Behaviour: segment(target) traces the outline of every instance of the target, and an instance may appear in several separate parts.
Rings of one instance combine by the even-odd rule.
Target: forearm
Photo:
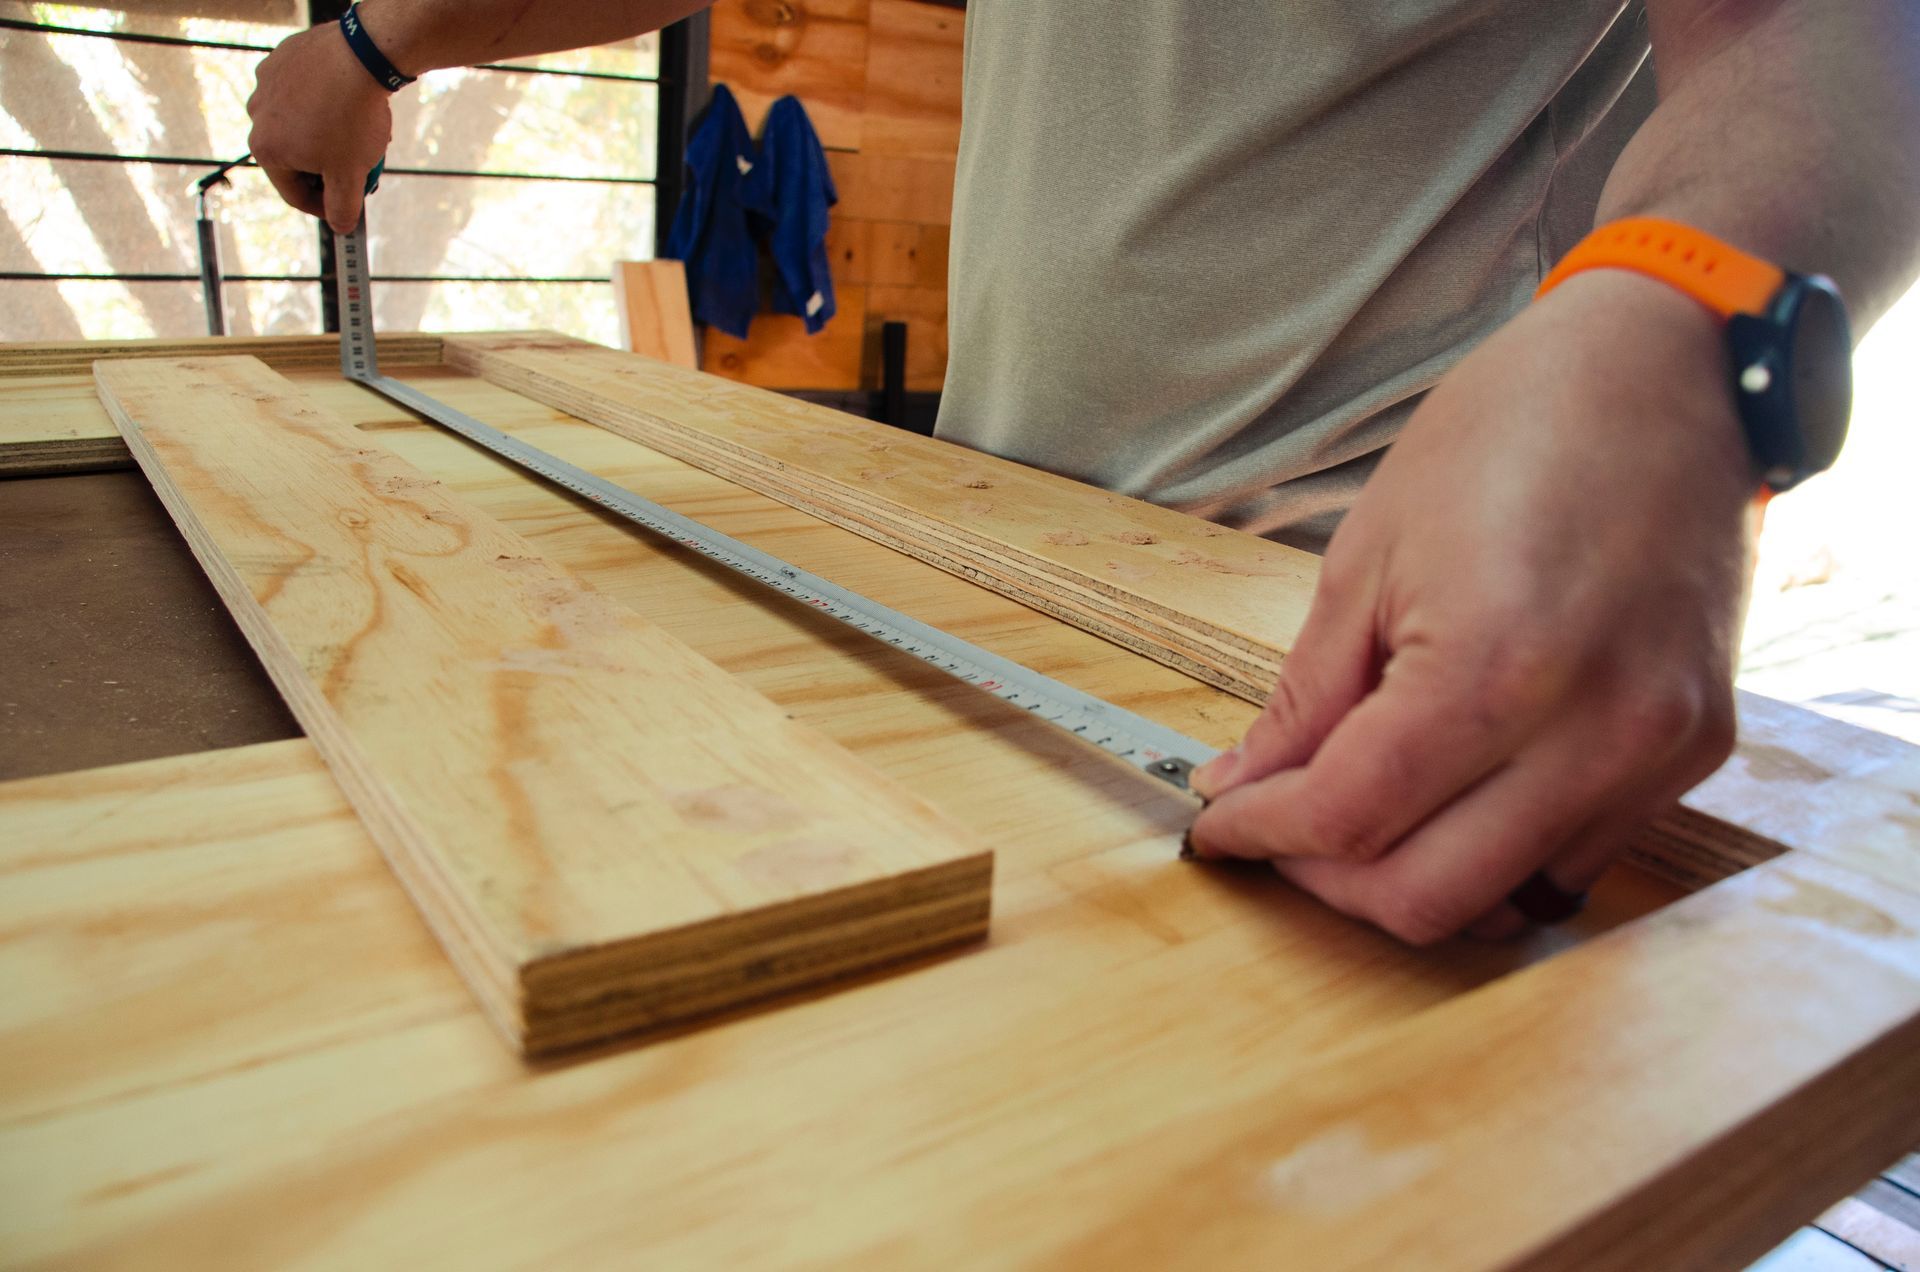
[[[1653,0],[1649,7],[1662,101],[1621,156],[1603,192],[1597,218],[1601,223],[1630,215],[1662,216],[1692,225],[1794,270],[1827,274],[1839,284],[1860,333],[1920,275],[1920,9],[1908,0]]]
[[[363,0],[359,12],[368,32],[400,71],[415,76],[428,71],[610,43],[662,28],[708,5],[712,0]]]

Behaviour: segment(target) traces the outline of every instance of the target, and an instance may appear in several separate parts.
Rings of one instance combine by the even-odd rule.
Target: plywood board
[[[278,370],[337,368],[340,347],[336,337],[287,336],[6,344],[0,347],[0,478],[128,468],[132,462],[121,437],[98,407],[91,377],[91,362],[100,357],[178,358],[215,352],[254,355]],[[441,336],[416,333],[378,336],[378,353],[389,370],[439,365]]]
[[[1274,1250],[1310,1252],[1321,1266],[1731,1268],[1867,1176],[1872,1137],[1908,1133],[1916,1095],[1910,1073],[1913,913],[1900,884],[1870,888],[1792,858],[1644,918],[1673,896],[1630,870],[1610,876],[1574,925],[1515,944],[1409,951],[1254,871],[1201,870],[1172,860],[1183,804],[1168,790],[797,606],[743,602],[729,583],[338,379],[304,382],[315,399],[722,665],[1000,847],[996,940],[976,954],[567,1066],[527,1068],[500,1054],[305,741],[0,787],[0,1241],[14,1259],[45,1263],[372,1263],[947,1266],[966,1258],[1063,1265],[1145,1260],[1270,1267]],[[1243,729],[1253,707],[950,575],[492,386],[437,370],[408,375],[433,394],[686,513],[1216,744]],[[1920,774],[1891,755],[1839,763],[1832,747],[1809,752],[1782,799],[1857,811],[1812,822],[1844,865],[1850,848],[1914,854],[1910,802]]]
[[[96,364],[102,399],[263,662],[495,1024],[515,1045],[532,1054],[705,1013],[979,937],[985,926],[990,858],[941,818],[633,613],[594,591],[404,462],[303,401],[284,380],[250,358]]]
[[[1255,702],[1263,701],[1312,599],[1319,561],[1306,553],[996,458],[812,405],[635,360],[557,337],[449,337],[445,354],[451,363],[972,580]],[[1914,748],[1800,710],[1742,694],[1742,741],[1730,763],[1642,836],[1633,851],[1644,864],[1692,888],[1778,855],[1782,844],[1827,840],[1832,817],[1879,798],[1859,781],[1912,759]],[[1809,799],[1809,788],[1831,780],[1857,783],[1840,803]]]
[[[698,366],[684,262],[662,259],[643,261],[619,261],[614,264],[612,282],[619,319],[621,346],[630,351],[689,368]]]

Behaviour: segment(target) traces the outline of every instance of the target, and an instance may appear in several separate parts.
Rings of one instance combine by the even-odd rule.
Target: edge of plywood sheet
[[[1920,1136],[1920,897],[1799,854],[1756,868],[1612,932],[1360,1039],[1294,1074],[1277,1090],[1133,1146],[1163,1165],[1149,1196],[1135,1196],[1096,1161],[1114,1219],[1053,1256],[1066,1266],[1251,1267],[1260,1251],[1286,1249],[1289,1261],[1326,1272],[1391,1266],[1417,1249],[1423,1268],[1572,1270],[1743,1267]],[[1058,1185],[1070,1197],[1085,1183],[1068,1172]]]
[[[985,928],[992,859],[934,812],[626,608],[540,557],[527,543],[349,427],[309,406],[287,382],[252,358],[97,363],[100,395],[205,569],[394,868],[496,1024],[523,1051],[541,1052],[692,1016],[975,939]]]
[[[0,377],[87,373],[93,361],[104,359],[170,359],[205,356],[252,356],[279,370],[338,366],[339,339],[332,336],[293,335],[246,337],[236,336],[27,343],[0,343]],[[439,364],[442,338],[439,334],[403,332],[379,335],[376,349],[382,362],[395,367]]]

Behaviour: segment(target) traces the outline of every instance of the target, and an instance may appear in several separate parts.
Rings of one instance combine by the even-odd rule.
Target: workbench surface
[[[314,399],[969,828],[997,852],[992,935],[984,947],[532,1069],[502,1048],[304,738],[18,781],[0,796],[0,1246],[7,1262],[100,1266],[911,1265],[1049,1260],[1068,1265],[1466,1267],[1541,1255],[1577,1227],[1597,1266],[1629,1266],[1651,1248],[1698,1267],[1756,1254],[1920,1134],[1920,1090],[1908,1090],[1920,1024],[1920,897],[1885,896],[1814,861],[1692,897],[1629,868],[1615,871],[1575,923],[1507,945],[1460,942],[1420,953],[1329,911],[1256,868],[1202,867],[1175,859],[1190,803],[1004,704],[534,481],[325,370],[287,373]],[[434,367],[396,372],[444,401],[774,554],[1217,746],[1237,739],[1255,707],[940,571],[481,381]],[[1827,950],[1876,943],[1845,990],[1784,1012],[1775,1056],[1701,1059],[1688,1027],[1624,1040],[1600,1005],[1714,1000],[1746,976],[1778,977],[1784,995],[1820,980],[1779,943],[1802,932],[1815,969]],[[1852,1029],[1859,1062],[1816,1076],[1832,1111],[1824,1161],[1774,1124],[1783,1159],[1717,1129],[1717,1094]],[[1516,970],[1575,944],[1586,961],[1550,960],[1579,994],[1524,999]],[[1699,1038],[1756,1037],[1766,1002],[1742,990]],[[1736,896],[1760,902],[1676,978],[1662,959],[1723,921]],[[1775,1218],[1700,1190],[1700,1170],[1766,1196]],[[84,416],[90,380],[35,386]],[[1461,1132],[1446,1117],[1494,1100],[1503,1113]],[[1669,1177],[1671,1205],[1645,1223],[1648,1180]],[[1445,1004],[1461,1027],[1439,1046],[1425,1024]],[[1487,1147],[1523,1145],[1505,1165]]]

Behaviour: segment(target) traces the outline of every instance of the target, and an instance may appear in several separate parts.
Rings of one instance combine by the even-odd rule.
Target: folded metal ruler
[[[796,599],[970,684],[1019,706],[1146,772],[1186,790],[1189,772],[1218,753],[1216,749],[926,624],[677,513],[475,419],[379,372],[372,313],[371,278],[364,217],[351,235],[335,235],[343,375],[522,468],[590,500],[625,519],[695,551],[775,591]]]

